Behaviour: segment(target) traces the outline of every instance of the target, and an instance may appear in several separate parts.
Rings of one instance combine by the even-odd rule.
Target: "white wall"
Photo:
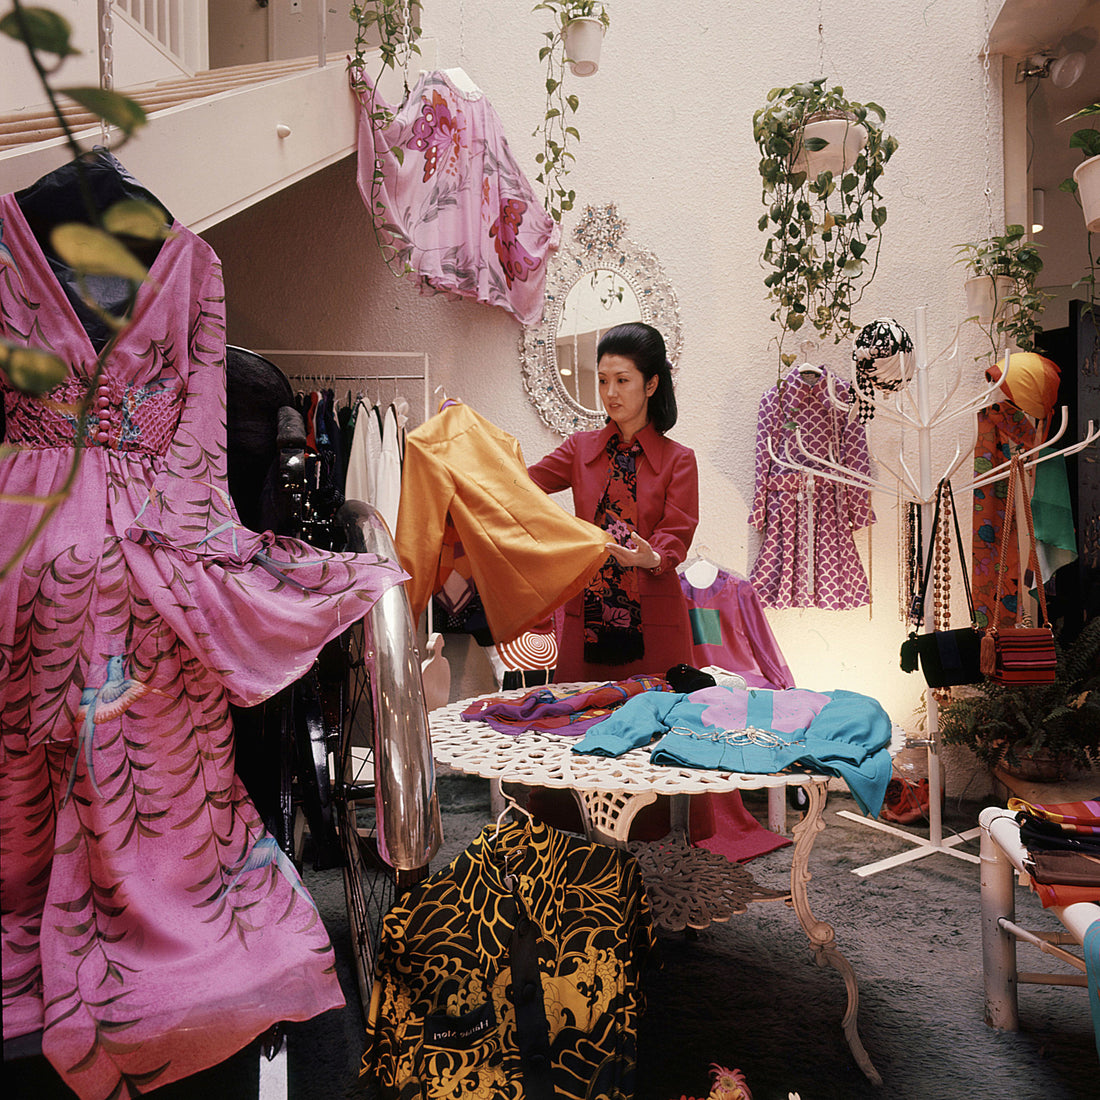
[[[927,306],[931,350],[946,347],[965,311],[953,243],[983,235],[989,223],[983,189],[990,186],[994,211],[1001,209],[1000,97],[996,64],[986,91],[980,59],[985,3],[894,2],[885,20],[881,3],[855,0],[696,0],[675,10],[651,0],[620,0],[610,6],[612,19],[598,76],[570,81],[580,98],[578,162],[569,180],[583,203],[616,202],[634,240],[658,254],[679,296],[685,338],[679,377],[680,421],[671,434],[697,451],[702,481],[702,517],[697,538],[721,564],[747,575],[760,541],[745,521],[752,494],[756,412],[760,395],[776,380],[776,358],[758,256],[760,195],[750,120],[770,88],[818,75],[821,56],[825,75],[854,98],[882,103],[899,146],[881,186],[889,209],[879,274],[856,313],[859,324],[889,314],[911,328],[916,307]],[[518,437],[529,460],[537,459],[559,441],[527,403],[518,364],[519,325],[502,309],[419,297],[413,282],[394,279],[382,266],[349,161],[341,163],[207,233],[227,264],[231,339],[255,347],[344,347],[429,351],[434,379]],[[900,672],[896,500],[880,494],[871,541],[873,608],[846,612],[793,610],[768,615],[800,686],[865,690],[880,699],[895,720],[909,724],[923,687],[921,677]],[[536,143],[531,134],[544,111],[538,50],[550,20],[527,0],[466,0],[426,7],[424,32],[436,39],[439,67],[461,65],[492,99],[517,158],[534,179]],[[980,377],[978,333],[963,330],[960,357],[970,386]],[[870,428],[873,449],[894,456],[900,439],[878,420]],[[849,349],[841,345],[821,355],[847,375]],[[951,430],[936,441],[938,460],[955,452]],[[817,33],[819,7],[824,27],[823,47]],[[856,542],[867,559],[865,532]]]

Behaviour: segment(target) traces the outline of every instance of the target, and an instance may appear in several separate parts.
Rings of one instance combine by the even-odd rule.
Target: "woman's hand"
[[[660,566],[661,562],[660,554],[644,539],[635,532],[631,532],[630,539],[633,545],[629,547],[612,542],[607,544],[607,548],[613,558],[623,566],[653,570]]]

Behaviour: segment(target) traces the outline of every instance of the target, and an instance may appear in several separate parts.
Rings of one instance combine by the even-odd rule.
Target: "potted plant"
[[[1088,301],[1091,309],[1095,301],[1096,285],[1096,259],[1093,252],[1092,233],[1100,229],[1100,131],[1092,127],[1076,130],[1070,137],[1070,147],[1080,149],[1086,158],[1075,170],[1071,178],[1064,180],[1059,186],[1060,190],[1074,195],[1082,209],[1088,233],[1087,243],[1089,262],[1088,273],[1074,283],[1074,289],[1085,286],[1088,291]],[[1100,115],[1100,101],[1083,108],[1063,121]]]
[[[536,9],[550,9],[558,15],[566,58],[572,73],[577,76],[591,76],[598,71],[602,41],[609,24],[609,17],[604,4],[598,0],[565,0],[561,2],[548,0],[537,5]]]
[[[780,324],[778,343],[781,365],[790,366],[796,355],[783,352],[784,337],[809,322],[821,337],[839,341],[855,332],[851,311],[875,276],[886,210],[877,186],[886,164],[897,148],[897,141],[884,132],[885,111],[875,103],[862,104],[848,99],[840,86],[827,87],[823,78],[768,92],[768,103],[754,114],[753,132],[761,157],[762,200],[766,208],[757,225],[767,236],[762,254],[768,296],[776,303],[772,318]]]
[[[570,141],[579,141],[579,130],[569,121],[580,105],[576,94],[566,94],[564,84],[566,63],[576,76],[590,75],[598,70],[598,47],[610,23],[605,5],[597,0],[544,0],[534,6],[533,11],[548,10],[557,17],[557,30],[544,32],[547,43],[539,49],[539,60],[546,63],[546,110],[542,121],[531,136],[543,138],[543,150],[535,156],[540,169],[535,180],[544,185],[546,209],[555,221],[560,222],[562,213],[572,209],[576,193],[566,188],[564,182],[575,154],[569,150]],[[585,41],[596,37],[596,52],[594,57],[586,52]]]
[[[971,315],[988,335],[994,355],[999,351],[1005,340],[1021,351],[1034,351],[1040,316],[1050,296],[1037,288],[1036,281],[1043,267],[1038,244],[1029,240],[1023,226],[1014,224],[1007,226],[1004,234],[957,245],[958,261],[971,273],[964,286]]]
[[[1007,687],[989,680],[964,692],[956,688],[956,696],[939,710],[939,730],[945,743],[968,746],[987,767],[999,767],[1016,776],[1050,781],[1065,778],[1100,761],[1100,616],[1092,618],[1071,641],[1064,630],[1056,637],[1057,669],[1055,682],[1041,686]]]
[[[1061,190],[1076,194],[1081,205],[1087,229],[1090,233],[1100,230],[1100,131],[1092,127],[1076,130],[1070,137],[1070,147],[1081,149],[1086,159],[1074,170],[1072,178],[1064,181],[1060,186]],[[1083,108],[1063,121],[1100,115],[1100,101]]]

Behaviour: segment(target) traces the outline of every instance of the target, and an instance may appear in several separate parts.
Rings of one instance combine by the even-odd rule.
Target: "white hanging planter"
[[[801,139],[792,158],[791,172],[805,172],[812,181],[822,172],[828,170],[837,179],[853,167],[857,158],[867,143],[868,133],[865,127],[849,115],[835,114],[827,116],[813,115],[803,125]],[[828,143],[819,150],[806,149],[807,139],[819,139]]]
[[[1100,155],[1083,161],[1073,172],[1073,179],[1077,184],[1087,231],[1092,232],[1100,231]]]
[[[1012,277],[1004,276],[978,275],[967,279],[964,284],[969,317],[976,318],[979,324],[987,326],[1003,317],[1007,298],[1013,291],[1015,285]]]
[[[572,73],[577,76],[587,76],[595,74],[598,70],[603,37],[606,29],[599,19],[583,17],[578,17],[567,23],[562,30],[562,35],[566,56]]]

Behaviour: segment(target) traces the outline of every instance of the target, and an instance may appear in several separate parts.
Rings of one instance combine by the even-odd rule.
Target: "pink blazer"
[[[567,603],[556,681],[561,682],[620,679],[642,673],[663,675],[672,665],[692,662],[692,637],[686,602],[675,567],[685,559],[698,522],[698,471],[693,451],[646,426],[636,435],[644,451],[637,463],[638,532],[663,558],[655,571],[638,570],[645,654],[642,659],[629,665],[611,666],[586,663],[583,658],[582,596]],[[572,489],[575,514],[591,522],[607,481],[609,460],[605,448],[616,427],[612,424],[599,431],[576,433],[565,440],[562,445],[528,470],[532,478],[546,493]]]

